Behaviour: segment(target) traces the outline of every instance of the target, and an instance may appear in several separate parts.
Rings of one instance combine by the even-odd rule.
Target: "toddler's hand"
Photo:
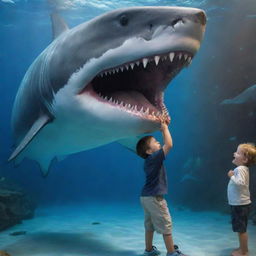
[[[230,170],[227,175],[229,175],[227,176],[231,178],[234,174],[234,171],[232,170]]]

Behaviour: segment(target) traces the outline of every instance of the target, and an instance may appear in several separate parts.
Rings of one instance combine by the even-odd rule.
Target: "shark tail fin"
[[[52,26],[53,36],[53,40],[56,39],[59,35],[68,30],[69,30],[69,28],[65,21],[56,13],[52,13],[51,16]]]
[[[8,160],[9,161],[15,160],[20,154],[27,146],[37,134],[45,125],[51,121],[51,119],[50,117],[46,115],[42,115],[41,117],[37,119],[28,132],[23,139],[15,149],[11,155]],[[21,160],[21,159],[17,161],[18,162],[22,161]]]

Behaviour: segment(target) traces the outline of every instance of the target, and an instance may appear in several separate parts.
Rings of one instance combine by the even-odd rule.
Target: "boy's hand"
[[[229,175],[227,176],[231,178],[234,174],[234,171],[232,170],[230,170],[227,175]]]
[[[161,123],[161,127],[160,129],[162,133],[164,144],[162,148],[163,148],[164,154],[166,156],[171,148],[172,148],[173,144],[171,135],[169,130],[168,127],[169,122],[164,119],[164,121],[163,119]]]
[[[167,118],[162,118],[161,121],[161,125],[160,130],[163,131],[163,129],[168,128],[168,126],[170,123],[171,119],[169,117]]]
[[[167,116],[164,121],[167,125],[169,125],[171,121],[170,117],[168,116]]]
[[[166,122],[161,122],[161,125],[160,130],[163,131],[166,129],[168,129],[168,124],[167,126]]]

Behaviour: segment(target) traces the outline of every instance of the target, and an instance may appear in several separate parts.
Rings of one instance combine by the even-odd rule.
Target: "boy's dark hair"
[[[148,157],[148,154],[146,152],[149,148],[149,142],[151,138],[152,140],[153,136],[145,136],[139,140],[136,146],[136,150],[138,155],[143,158],[144,158],[144,159]]]

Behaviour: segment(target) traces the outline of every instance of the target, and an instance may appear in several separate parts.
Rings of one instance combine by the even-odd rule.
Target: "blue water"
[[[0,0],[0,123],[0,175],[12,180],[24,188],[37,202],[39,207],[60,205],[96,203],[101,210],[101,203],[125,202],[133,204],[137,202],[144,179],[142,168],[143,161],[134,154],[115,143],[84,152],[77,153],[54,165],[47,179],[41,177],[37,164],[27,159],[17,168],[6,162],[12,150],[13,143],[10,125],[12,107],[17,90],[26,71],[32,62],[52,40],[51,24],[49,16],[52,11],[58,11],[71,28],[109,10],[128,6],[173,5],[202,8],[206,13],[208,18],[205,36],[200,49],[191,66],[180,73],[174,80],[165,92],[165,102],[172,118],[170,129],[173,135],[174,147],[165,164],[168,170],[169,194],[167,200],[178,207],[186,207],[203,213],[208,210],[227,212],[226,189],[228,181],[226,172],[233,167],[232,163],[233,153],[240,142],[256,142],[255,128],[255,101],[236,106],[221,107],[220,103],[225,99],[234,97],[256,83],[255,61],[256,57],[256,2],[252,0],[237,0],[221,1],[217,0],[185,1],[121,1],[51,0],[47,1],[39,0]],[[254,202],[256,197],[256,181],[255,166],[251,170],[251,192]],[[155,136],[160,139],[160,133],[156,132]]]

